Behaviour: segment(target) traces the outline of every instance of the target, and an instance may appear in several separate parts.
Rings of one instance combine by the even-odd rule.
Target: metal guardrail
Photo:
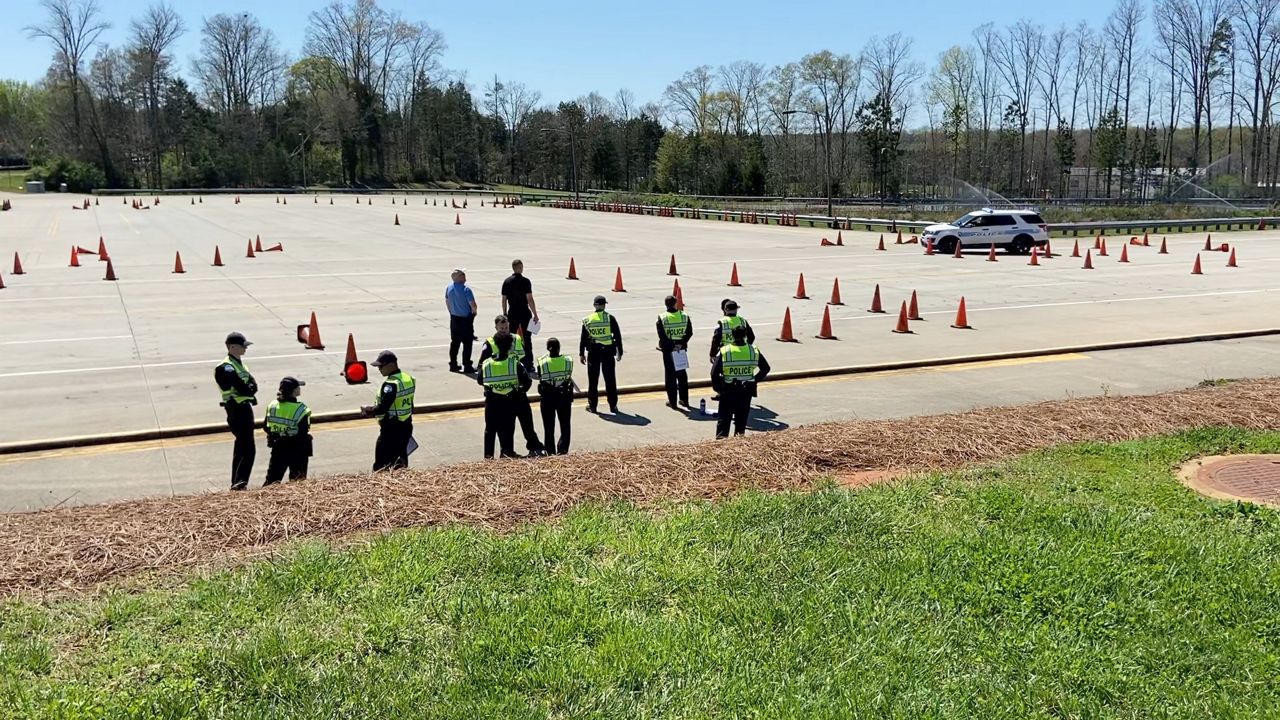
[[[919,232],[934,222],[822,215],[709,208],[687,208],[602,202],[590,200],[575,201],[556,198],[550,201],[550,207],[630,214],[725,221],[753,224],[774,224],[788,226],[806,225],[837,230],[858,230],[890,232],[907,231]],[[1181,220],[1111,221],[1047,224],[1048,231],[1061,237],[1101,233],[1133,234],[1166,232],[1223,231],[1258,229],[1280,226],[1280,216],[1202,218]]]

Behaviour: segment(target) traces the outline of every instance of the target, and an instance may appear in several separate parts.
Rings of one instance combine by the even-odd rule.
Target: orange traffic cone
[[[1127,251],[1127,245],[1122,246],[1122,250],[1121,255],[1118,262],[1123,263],[1129,263]]]
[[[97,253],[99,261],[106,261],[110,259],[102,236],[100,236],[98,249]]]
[[[566,279],[573,280],[577,280],[578,278],[574,259],[571,257],[570,265],[568,270],[568,274]]]
[[[1074,244],[1073,251],[1070,257],[1076,257],[1076,258],[1080,257],[1079,246],[1079,242],[1077,238]]]
[[[899,315],[896,327],[893,330],[894,333],[905,334],[911,334],[914,332],[910,330],[908,322],[907,303],[904,301],[901,306]]]
[[[71,250],[70,262],[69,267],[79,267],[81,266],[80,262],[78,258],[79,254],[76,247],[74,245]]]
[[[963,295],[960,300],[955,321],[951,326],[952,328],[959,329],[973,329],[968,323],[967,318],[966,304]]]
[[[1238,267],[1236,257],[1236,252],[1234,247],[1230,251],[1230,256],[1228,261],[1226,267],[1231,268]]]
[[[398,214],[399,213],[395,214],[394,225],[399,227],[400,223],[400,222],[398,218]]]
[[[820,240],[820,246],[825,247],[834,246],[834,244],[825,237]]]
[[[182,263],[180,252],[175,252],[175,264],[173,274],[181,274],[186,273]]]
[[[809,299],[806,289],[803,273],[800,273],[797,288],[794,297],[796,299]]]
[[[16,251],[14,254],[14,259],[12,275],[21,275],[25,274],[21,264],[19,255]]]
[[[1083,269],[1093,269],[1093,267],[1090,250],[1086,250],[1085,258],[1083,266]]]
[[[842,237],[842,232],[838,230],[836,242],[836,246],[842,246],[844,245]]]
[[[106,272],[104,280],[111,281],[116,281],[117,278],[114,272],[112,260],[108,259],[107,262]]]
[[[358,359],[353,334],[349,333],[344,362],[344,367],[352,364],[358,362]]]
[[[1095,243],[1093,249],[1095,252],[1101,248],[1102,238],[1101,233],[1095,237]]]
[[[841,299],[838,278],[835,278],[832,291],[831,298],[827,305],[842,305],[844,304]]]
[[[667,274],[670,276],[677,276],[679,275],[674,254],[672,254],[670,258],[669,269]]]
[[[795,343],[799,341],[793,336],[792,322],[790,308],[787,306],[784,316],[781,332],[778,341]]]
[[[1104,257],[1108,255],[1106,239],[1102,238],[1099,250],[1099,255]]]
[[[1206,251],[1212,251],[1211,238],[1211,234],[1207,234],[1205,244],[1203,250]]]
[[[876,283],[871,304],[871,306],[867,312],[876,313],[882,313],[886,312],[883,310],[879,285]]]
[[[249,258],[254,258],[255,256],[254,249],[252,241],[248,241],[246,257]]]
[[[307,349],[312,349],[323,350],[324,346],[321,340],[316,315],[313,310],[311,314],[309,325],[307,327],[307,333],[305,341]]]
[[[460,217],[460,213],[456,214],[455,221],[455,225],[461,225]]]
[[[684,311],[684,303],[682,290],[679,284],[678,278],[674,283],[673,294],[676,299],[677,310]]]
[[[264,251],[260,238],[261,237],[256,235],[254,245],[254,251],[259,253]]]
[[[623,283],[623,279],[620,267],[616,269],[615,282],[613,289],[613,292],[626,292]]]
[[[956,259],[963,259],[962,249],[963,247],[961,242],[958,240],[956,241],[955,250],[953,256]]]
[[[741,287],[739,280],[738,270],[735,262],[732,268],[731,277],[729,281],[728,286],[733,287]]]
[[[2,274],[0,274],[0,290],[1,290],[5,289],[5,285],[3,279]]]
[[[833,335],[829,307],[824,307],[824,314],[819,333],[816,337],[820,339],[829,339],[833,340],[838,339]]]
[[[934,242],[924,242],[925,251],[924,252],[925,255],[929,255],[931,256],[935,254],[934,246]]]
[[[1142,243],[1143,247],[1149,247],[1149,236],[1147,232],[1144,232]]]
[[[1042,255],[1045,259],[1050,259],[1054,256],[1051,250],[1051,242],[1047,239],[1045,245]]]
[[[1195,259],[1191,273],[1191,274],[1196,275],[1200,275],[1202,274],[1200,253],[1198,253]]]
[[[876,250],[879,251],[886,251],[886,246],[885,246],[883,234],[880,234],[878,244]]]
[[[987,262],[997,262],[996,252],[994,244],[992,243],[989,249],[989,254],[987,258]],[[1035,250],[1033,247],[1033,252]]]
[[[1161,246],[1157,254],[1168,254],[1167,243],[1167,238],[1162,236]]]
[[[282,243],[277,243],[276,245],[269,247],[265,248],[265,252],[283,252],[283,247]]]
[[[1033,266],[1039,266],[1038,253],[1038,248],[1033,247],[1028,265]]]
[[[897,232],[895,243],[899,245],[903,244],[903,238],[902,233],[899,229]]]
[[[908,306],[908,319],[912,321],[922,321],[923,319],[918,310],[917,292],[913,290]]]
[[[224,264],[220,254],[220,248],[217,246],[215,246],[215,255],[213,261],[213,266],[218,267],[224,266]]]

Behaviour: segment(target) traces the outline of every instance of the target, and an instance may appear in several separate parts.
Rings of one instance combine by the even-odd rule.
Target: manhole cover
[[[1280,455],[1235,455],[1231,456],[1212,456],[1193,461],[1184,466],[1180,474],[1184,483],[1201,493],[1211,497],[1229,500],[1244,500],[1256,503],[1280,507]]]

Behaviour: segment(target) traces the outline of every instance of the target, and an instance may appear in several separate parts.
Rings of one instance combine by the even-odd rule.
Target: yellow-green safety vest
[[[254,378],[245,368],[240,360],[230,355],[228,355],[223,362],[218,365],[220,367],[225,364],[231,367],[242,381],[247,385],[254,384]],[[245,396],[238,394],[234,388],[221,390],[221,396],[224,403],[233,401],[239,403],[252,401],[256,399],[254,395],[249,395]]]
[[[513,342],[509,351],[509,355],[519,361],[525,356],[525,349],[522,337],[518,334],[512,333]],[[492,356],[496,357],[499,351],[496,342],[495,336],[490,336],[486,341],[489,347]]]
[[[740,316],[724,316],[719,320],[719,324],[721,331],[721,346],[723,347],[731,345],[733,341],[733,336],[732,329],[745,325],[745,320]]]
[[[267,409],[265,423],[267,431],[272,434],[279,436],[293,437],[298,435],[302,420],[310,417],[311,411],[304,403],[292,401],[277,401],[271,403]]]
[[[540,359],[538,364],[540,377],[542,381],[555,386],[562,386],[572,383],[573,361],[569,357],[561,355],[554,357],[546,356]]]
[[[687,326],[688,319],[686,314],[682,311],[675,311],[673,312],[667,312],[660,316],[664,331],[669,340],[674,340],[683,337]]]
[[[585,317],[583,323],[591,339],[596,343],[603,346],[611,346],[614,342],[610,315],[605,311],[597,311]]]
[[[504,359],[500,360],[493,358],[487,359],[481,369],[481,377],[483,385],[494,393],[501,395],[507,395],[519,388],[519,378],[518,374],[519,360],[509,355]]]
[[[416,383],[415,379],[402,371],[385,378],[384,382],[393,384],[396,388],[396,398],[388,412],[382,415],[376,417],[381,421],[385,417],[391,418],[401,421],[409,421],[412,416]],[[375,405],[381,402],[380,394],[375,396]]]
[[[720,356],[723,376],[726,381],[744,383],[753,383],[755,374],[758,367],[759,351],[752,345],[730,345],[720,349]]]

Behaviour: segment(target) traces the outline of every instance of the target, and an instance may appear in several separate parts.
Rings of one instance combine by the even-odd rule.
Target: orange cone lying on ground
[[[834,244],[825,237],[820,240],[820,246],[825,247],[834,246]]]
[[[833,334],[829,307],[824,307],[824,315],[818,335],[816,337],[820,339],[829,339],[833,340],[838,339]]]
[[[907,303],[904,301],[901,306],[899,315],[896,327],[893,330],[894,333],[905,334],[913,334],[909,327],[907,312]]]
[[[623,282],[623,277],[619,266],[616,271],[615,279],[615,283],[613,288],[613,292],[626,292]]]
[[[955,321],[951,326],[952,328],[959,329],[973,329],[968,323],[965,299],[962,295],[960,299]]]
[[[787,307],[784,316],[781,332],[778,340],[782,342],[798,342],[793,333],[791,315],[789,306]]]

